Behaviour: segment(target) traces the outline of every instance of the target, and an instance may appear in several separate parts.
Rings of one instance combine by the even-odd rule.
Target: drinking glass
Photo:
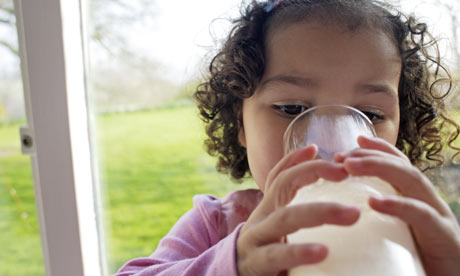
[[[301,204],[315,202],[334,202],[357,206],[361,212],[359,220],[351,226],[324,225],[317,227],[301,229],[287,236],[287,243],[321,243],[328,246],[329,253],[325,260],[317,264],[299,266],[289,271],[290,276],[310,275],[321,276],[343,275],[364,276],[372,275],[377,276],[399,275],[410,276],[424,276],[425,274],[410,231],[408,225],[399,219],[379,213],[368,206],[369,196],[398,195],[397,191],[388,183],[376,177],[358,177],[350,176],[346,179],[339,182],[328,181],[321,179],[298,190],[290,204]],[[319,149],[316,157],[333,162],[334,153],[351,150],[358,147],[357,138],[361,135],[371,137],[375,136],[373,124],[362,112],[350,106],[338,105],[325,105],[309,109],[295,118],[288,127],[284,135],[284,148],[285,154],[302,147],[315,143]]]

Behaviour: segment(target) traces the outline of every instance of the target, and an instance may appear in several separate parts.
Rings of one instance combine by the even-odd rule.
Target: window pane
[[[181,215],[192,207],[192,198],[194,194],[205,193],[221,196],[232,189],[244,187],[235,184],[216,172],[214,162],[203,150],[204,128],[197,115],[197,110],[191,96],[202,71],[203,57],[213,42],[209,35],[209,23],[218,15],[228,16],[228,12],[235,12],[237,0],[218,1],[171,1],[167,0],[147,1],[127,1],[89,0],[89,20],[88,28],[90,51],[91,90],[92,108],[95,119],[96,148],[104,209],[103,213],[109,273],[113,273],[126,261],[135,257],[151,255],[161,237],[165,235]],[[225,27],[224,23],[216,25],[216,32]],[[208,13],[204,13],[202,7],[209,7]]]
[[[19,131],[20,126],[26,125],[24,104],[17,38],[12,0],[0,1],[0,143],[0,243],[3,247],[0,251],[0,275],[45,275],[36,210],[32,172],[29,157],[21,154]]]
[[[402,9],[414,13],[422,21],[428,23],[428,29],[438,41],[442,60],[448,68],[454,79],[458,81],[460,69],[460,48],[459,33],[460,19],[456,16],[460,11],[460,2],[448,0],[444,1],[437,1],[433,0],[421,2],[414,0],[401,1],[394,1],[399,3]],[[460,176],[459,156],[452,160],[454,152],[448,149],[445,154],[448,158],[443,167],[427,171],[427,174],[437,186],[439,192],[441,196],[448,204],[460,223],[460,186],[458,180]],[[446,107],[453,119],[460,125],[460,95],[458,85],[453,87],[449,101]],[[457,147],[460,147],[460,137],[452,144]]]
[[[241,185],[232,183],[226,176],[216,173],[214,160],[206,154],[203,147],[204,131],[191,96],[205,69],[209,47],[215,47],[211,34],[217,39],[223,38],[230,25],[228,21],[223,19],[212,22],[216,18],[228,18],[238,13],[239,0],[199,0],[195,1],[145,0],[88,0],[88,24],[91,90],[91,106],[95,121],[94,139],[103,203],[103,217],[108,267],[108,273],[113,273],[127,260],[137,257],[150,255],[155,249],[159,241],[170,229],[181,215],[192,207],[192,198],[194,194],[205,193],[221,196],[232,190],[255,186],[250,181]],[[413,9],[413,5],[403,7],[407,10]],[[396,3],[405,1],[391,1]]]

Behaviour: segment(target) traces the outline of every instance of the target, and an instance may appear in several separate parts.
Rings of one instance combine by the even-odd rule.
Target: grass
[[[20,154],[19,135],[19,124],[11,125],[0,125],[0,243],[2,247],[0,251],[0,276],[19,275],[44,275],[44,271],[42,257],[37,218],[36,214],[34,196],[32,177],[29,158]]]
[[[153,252],[162,236],[166,234],[181,215],[192,207],[192,198],[195,194],[208,193],[220,196],[233,189],[251,186],[250,182],[239,186],[232,183],[225,177],[216,173],[214,167],[214,160],[205,153],[202,146],[203,136],[202,124],[197,118],[194,107],[184,106],[137,112],[101,115],[96,119],[97,130],[96,135],[98,163],[104,209],[103,220],[105,228],[106,249],[109,274],[115,272],[123,263],[132,258],[149,255]],[[0,125],[0,243],[3,247],[0,251],[0,276],[44,275],[40,242],[29,157],[20,154],[20,147],[18,137],[20,122],[6,125]],[[460,211],[460,207],[451,205]]]
[[[107,207],[105,223],[112,232],[106,233],[108,240],[108,252],[110,272],[120,267],[125,261],[134,257],[150,255],[159,241],[183,213],[192,207],[192,198],[194,194],[209,193],[220,196],[237,187],[224,177],[215,173],[214,161],[205,154],[203,148],[202,124],[198,121],[194,108],[184,107],[142,112],[113,114],[101,117],[97,124],[101,126],[99,137],[99,155],[103,165],[101,176],[105,192],[104,202]]]
[[[160,239],[166,234],[181,215],[191,208],[193,195],[203,193],[207,193],[221,196],[233,189],[251,186],[250,184],[236,185],[223,176],[216,173],[213,160],[203,150],[203,128],[195,113],[195,108],[191,106],[167,108],[140,112],[111,114],[99,116],[96,121],[97,129],[96,135],[98,163],[100,175],[104,210],[103,217],[105,232],[108,272],[113,273],[126,261],[133,258],[150,255],[156,247]],[[30,164],[28,157],[21,155],[18,135],[20,123],[0,126],[0,243],[2,247],[0,254],[0,276],[13,275],[44,275]],[[12,186],[16,191],[16,197],[9,194]],[[21,218],[22,213],[28,213],[28,218]]]

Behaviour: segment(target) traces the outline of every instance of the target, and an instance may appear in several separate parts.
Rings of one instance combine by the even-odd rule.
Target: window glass
[[[27,124],[25,118],[25,109],[18,51],[17,34],[15,24],[15,18],[12,0],[2,0],[0,4],[0,243],[2,247],[0,251],[0,275],[45,275],[36,209],[32,171],[29,157],[21,154],[19,128]]]
[[[215,169],[215,161],[206,154],[203,146],[204,128],[197,115],[197,110],[191,96],[205,70],[210,57],[209,50],[215,47],[224,36],[230,25],[228,20],[215,18],[228,18],[238,14],[240,0],[199,0],[195,1],[143,0],[88,0],[88,31],[90,72],[90,104],[95,123],[94,138],[103,210],[103,220],[108,268],[108,273],[113,273],[124,263],[132,258],[151,255],[159,241],[170,229],[181,215],[192,207],[192,197],[196,194],[206,193],[221,196],[232,190],[255,186],[250,180],[240,184],[232,183],[227,176],[218,174]],[[415,8],[417,1],[391,1],[409,12]],[[455,166],[452,172],[459,173]]]
[[[88,25],[92,111],[95,119],[95,145],[103,205],[103,218],[108,268],[108,273],[113,273],[127,260],[137,257],[151,255],[161,237],[167,233],[181,215],[191,208],[193,195],[206,193],[221,196],[233,189],[248,187],[252,184],[236,184],[215,171],[215,161],[206,154],[203,145],[204,127],[198,116],[198,112],[191,97],[205,66],[204,58],[209,48],[214,42],[209,32],[209,23],[218,16],[228,17],[237,10],[238,0],[216,1],[207,0],[191,1],[171,1],[167,0],[147,1],[121,1],[88,0]],[[221,20],[211,27],[217,39],[229,21]]]
[[[451,0],[433,0],[420,2],[416,0],[400,0],[395,2],[405,11],[409,14],[415,14],[423,22],[428,23],[428,30],[433,34],[434,38],[438,40],[440,55],[445,65],[447,65],[453,79],[458,82],[460,75],[460,43],[459,39],[460,29],[460,18],[456,17],[460,10],[460,2]],[[427,174],[437,186],[442,198],[448,203],[456,216],[458,221],[460,221],[460,187],[458,180],[460,176],[460,157],[453,158],[454,151],[448,149],[444,154],[447,160],[442,168],[427,171]],[[460,91],[457,83],[452,87],[452,91],[446,108],[450,116],[460,125]],[[460,148],[460,136],[451,144]]]

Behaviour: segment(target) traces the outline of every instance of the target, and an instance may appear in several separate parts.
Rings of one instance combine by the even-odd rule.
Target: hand
[[[292,199],[299,188],[314,182],[320,177],[333,181],[340,181],[347,177],[343,164],[337,164],[321,160],[311,160],[316,156],[317,150],[316,146],[310,146],[294,152],[284,157],[269,173],[264,189],[264,197],[240,231],[237,243],[237,267],[240,276],[247,276],[278,275],[286,270],[299,265],[317,263],[325,259],[328,253],[326,246],[321,244],[287,244],[282,242],[284,236],[301,228],[318,226],[324,224],[350,225],[357,221],[359,214],[359,209],[334,203],[314,203],[286,206]]]
[[[372,208],[379,212],[397,217],[408,223],[412,230],[427,276],[458,276],[460,271],[460,227],[455,217],[446,203],[437,195],[431,182],[422,172],[412,165],[406,156],[391,144],[379,138],[371,138],[359,137],[358,141],[360,148],[347,153],[335,155],[335,161],[343,163],[346,170],[349,174],[356,176],[376,176],[388,182],[401,193],[401,196],[386,196],[382,198],[370,198],[369,203]]]

